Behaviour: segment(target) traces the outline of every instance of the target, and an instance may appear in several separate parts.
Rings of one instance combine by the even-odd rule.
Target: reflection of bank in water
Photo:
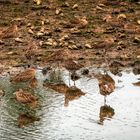
[[[105,106],[101,106],[100,109],[99,117],[100,119],[98,123],[99,124],[103,125],[105,120],[109,118],[112,118],[115,114],[115,112],[113,108],[108,105],[103,105]]]

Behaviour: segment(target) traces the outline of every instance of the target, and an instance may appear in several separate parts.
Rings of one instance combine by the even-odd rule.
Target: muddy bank
[[[41,5],[37,5],[32,1],[27,0],[21,1],[14,1],[9,2],[1,2],[0,9],[0,30],[1,28],[0,37],[0,61],[1,65],[4,65],[4,69],[8,69],[12,66],[27,64],[31,64],[41,66],[47,65],[48,58],[57,50],[66,48],[69,49],[69,55],[73,54],[74,60],[78,61],[86,66],[92,65],[99,66],[105,65],[106,66],[112,62],[117,60],[124,65],[127,66],[135,61],[139,60],[140,54],[140,44],[139,15],[140,7],[139,3],[126,1],[114,3],[106,0],[102,1],[94,1],[90,0],[78,1],[70,1],[72,0],[64,1],[43,1]],[[4,32],[7,28],[13,24],[17,24],[18,30],[9,29],[5,32]],[[9,33],[10,31],[10,37],[7,37]]]

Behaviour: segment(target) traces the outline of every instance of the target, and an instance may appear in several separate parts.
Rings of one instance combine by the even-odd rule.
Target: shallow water
[[[132,72],[123,71],[121,77],[116,76],[112,75],[116,83],[116,88],[114,92],[107,97],[107,105],[114,109],[115,114],[110,118],[104,118],[103,125],[99,124],[100,116],[100,109],[104,104],[104,100],[103,96],[99,94],[98,81],[95,79],[90,80],[84,76],[80,79],[76,81],[76,87],[80,89],[86,94],[78,99],[69,102],[69,106],[65,107],[64,104],[64,95],[50,89],[42,86],[42,82],[46,77],[43,76],[39,70],[36,75],[39,82],[38,88],[33,89],[29,89],[39,98],[39,107],[33,110],[24,105],[22,105],[15,100],[12,93],[16,91],[16,89],[23,87],[24,89],[28,88],[24,85],[13,85],[8,81],[8,77],[1,77],[0,83],[0,87],[4,89],[6,94],[0,101],[0,140],[59,140],[92,140],[90,139],[99,140],[136,140],[140,139],[140,92],[140,87],[135,87],[132,83],[136,82],[140,75],[135,76]],[[17,124],[17,119],[19,115],[27,112],[31,114],[36,117],[40,117],[40,120],[28,125],[23,128],[19,128]],[[69,84],[68,72],[64,72],[63,79],[68,86],[68,82]]]

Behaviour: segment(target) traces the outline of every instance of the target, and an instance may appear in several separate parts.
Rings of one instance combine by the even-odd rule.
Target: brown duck
[[[1,39],[8,38],[12,38],[16,37],[18,29],[17,25],[15,24],[12,25],[6,29],[0,32],[0,37]]]
[[[64,66],[69,72],[69,86],[70,84],[70,77],[71,77],[70,73],[71,71],[72,75],[76,75],[76,73],[75,72],[83,67],[84,66],[78,63],[79,62],[72,60],[74,59],[69,59],[64,62]],[[74,86],[75,84],[75,79],[74,81]],[[74,76],[74,78],[75,78],[75,77]]]
[[[99,85],[100,94],[104,96],[104,103],[106,103],[106,96],[109,95],[114,91],[115,87],[115,82],[111,76],[107,74],[98,74],[93,76],[96,76],[94,77],[98,79]]]
[[[18,74],[13,77],[11,77],[10,81],[14,83],[22,82],[26,82],[30,81],[30,80],[35,78],[35,69],[29,68],[24,71]]]

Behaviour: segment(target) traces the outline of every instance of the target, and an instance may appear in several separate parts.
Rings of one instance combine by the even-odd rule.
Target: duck
[[[0,38],[3,39],[8,38],[12,38],[16,37],[18,30],[18,28],[16,24],[12,24],[11,26],[0,32]]]
[[[15,83],[22,82],[26,82],[30,81],[30,80],[35,78],[35,72],[36,74],[35,69],[31,68],[28,68],[26,69],[22,72],[19,73],[13,77],[11,77],[10,82]]]
[[[88,20],[87,20],[86,16],[74,16],[73,19],[70,20],[69,23],[66,24],[66,27],[69,28],[80,28],[78,29],[86,28],[88,24]]]
[[[18,89],[17,91],[12,94],[14,94],[17,101],[21,103],[26,104],[33,108],[36,107],[37,103],[37,98],[35,96],[28,92],[23,91],[22,89]]]
[[[113,78],[108,74],[107,73],[105,74],[97,74],[93,75],[95,76],[95,79],[96,77],[99,83],[99,86],[100,94],[104,96],[104,104],[106,104],[106,96],[111,94],[115,89],[115,82]]]
[[[38,47],[35,41],[34,41],[30,39],[30,41],[29,41],[27,46],[24,51],[25,51],[25,56],[27,60],[30,60],[34,58],[38,51]]]
[[[33,78],[29,81],[29,86],[30,88],[34,88],[37,87],[38,83],[37,82],[37,78],[35,77]]]
[[[58,64],[58,68],[59,66],[60,61],[62,63],[69,58],[73,57],[72,56],[71,53],[68,49],[64,48],[62,49],[60,49],[55,51],[47,58],[47,62],[56,63]]]
[[[70,84],[70,79],[71,75],[70,73],[71,71],[72,75],[76,75],[76,73],[75,72],[83,67],[84,66],[80,64],[76,61],[75,61],[71,58],[69,59],[68,59],[64,62],[64,66],[69,72],[69,86]],[[75,79],[74,81],[74,86],[75,84]]]

